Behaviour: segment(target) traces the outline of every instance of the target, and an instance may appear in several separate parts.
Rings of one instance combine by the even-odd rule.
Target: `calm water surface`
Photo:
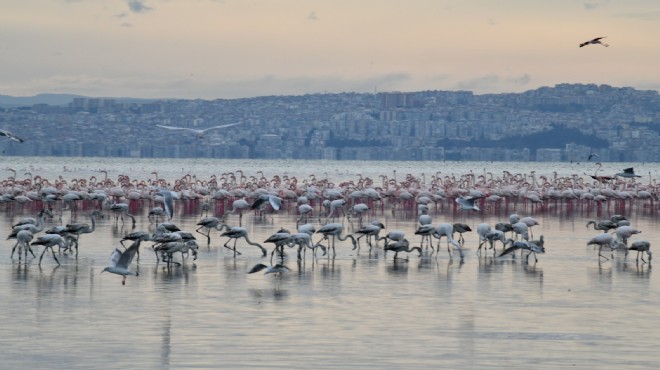
[[[0,310],[3,314],[1,368],[97,369],[138,368],[364,368],[595,368],[608,369],[660,367],[657,345],[660,341],[659,282],[650,264],[636,264],[634,256],[615,251],[613,261],[598,260],[597,251],[585,244],[597,231],[585,229],[586,220],[606,218],[615,211],[584,209],[569,215],[563,212],[534,215],[541,224],[533,228],[534,236],[544,234],[547,252],[535,263],[525,264],[521,258],[480,258],[476,255],[477,239],[475,232],[466,234],[466,259],[450,261],[445,251],[435,256],[411,254],[409,261],[393,261],[391,251],[385,255],[382,250],[352,252],[350,242],[339,243],[336,259],[308,257],[298,265],[293,253],[285,263],[292,271],[279,279],[272,275],[245,273],[256,263],[263,262],[258,249],[239,241],[238,248],[244,254],[235,258],[215,232],[209,246],[200,238],[201,249],[198,260],[187,259],[181,268],[158,265],[148,242],[143,244],[138,277],[129,276],[125,287],[117,275],[101,273],[120,238],[132,230],[108,214],[98,222],[94,233],[81,236],[79,256],[59,254],[60,266],[47,254],[40,268],[31,256],[27,261],[9,258],[14,241],[6,240],[0,254]],[[200,177],[243,168],[249,174],[262,169],[266,175],[322,173],[353,178],[358,173],[391,174],[477,171],[490,166],[543,173],[579,171],[583,168],[567,164],[318,162],[139,160],[131,161],[87,159],[39,161],[33,158],[1,158],[0,167],[12,166],[20,176],[28,170],[46,177],[89,176],[107,168],[110,179],[121,173],[148,179],[152,170],[175,177],[188,171]],[[252,240],[261,242],[281,227],[295,229],[296,216],[285,211],[263,221],[250,213],[242,218]],[[447,207],[432,211],[434,222],[466,222],[474,228],[483,221],[494,225],[518,209],[504,209],[497,213],[456,213]],[[626,209],[633,225],[644,232],[638,237],[660,246],[657,210]],[[377,210],[367,218],[383,220],[387,230],[403,230],[416,245],[416,216]],[[0,205],[0,232],[7,236],[13,222],[36,213],[34,209]],[[193,231],[201,215],[177,213],[173,221],[184,230]],[[139,209],[136,230],[153,231],[145,207]],[[639,169],[656,174],[659,167],[634,164]],[[88,222],[87,211],[80,211],[75,221]],[[229,224],[238,224],[238,216],[229,216]],[[61,223],[69,223],[71,216],[65,212]],[[46,226],[61,224],[55,216]],[[344,221],[349,232],[358,226]]]

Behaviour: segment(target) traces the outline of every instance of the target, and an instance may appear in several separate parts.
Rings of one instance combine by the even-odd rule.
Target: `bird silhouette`
[[[641,176],[634,173],[634,168],[632,167],[628,168],[623,169],[623,172],[619,173],[616,174],[616,176],[627,178],[630,178],[641,177]]]
[[[234,123],[230,124],[215,126],[203,129],[196,129],[184,127],[180,127],[161,125],[155,125],[158,127],[163,128],[169,130],[177,130],[188,131],[196,134],[197,139],[202,139],[207,132],[211,130],[229,127],[241,124],[242,123]]]
[[[607,47],[610,45],[605,43],[604,44],[601,40],[606,37],[598,37],[591,40],[584,42],[579,45],[579,47],[583,47],[592,44],[599,44],[605,47]]]
[[[7,138],[17,142],[23,143],[25,140],[15,135],[9,131],[8,130],[0,129],[0,136],[4,136],[7,137]]]

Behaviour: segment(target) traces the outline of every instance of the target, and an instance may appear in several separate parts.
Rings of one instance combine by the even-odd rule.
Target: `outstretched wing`
[[[235,123],[223,125],[215,126],[207,128],[206,128],[202,130],[201,131],[205,132],[210,130],[224,128],[233,126],[241,124],[240,121],[239,123]]]
[[[257,272],[267,268],[267,267],[269,267],[264,264],[260,263],[256,265],[253,268],[248,271],[248,274],[256,273]]]
[[[498,257],[501,257],[508,254],[513,252],[519,249],[521,249],[517,246],[512,246],[508,248],[507,248],[503,251],[502,252]]]
[[[268,199],[270,204],[275,211],[278,211],[281,207],[282,200],[280,197],[272,195],[269,195]]]
[[[129,267],[137,252],[140,245],[141,240],[138,239],[126,250],[122,253],[116,265],[120,267],[128,268]]]
[[[109,264],[112,267],[116,267],[121,258],[122,254],[122,251],[116,248],[113,252],[110,257]]]
[[[164,128],[170,130],[182,130],[189,131],[194,133],[198,133],[201,131],[195,129],[184,127],[178,127],[162,125],[156,125],[157,127]]]
[[[21,138],[15,135],[9,131],[5,130],[0,130],[0,136],[4,136],[11,140],[16,141],[21,143],[25,141]]]

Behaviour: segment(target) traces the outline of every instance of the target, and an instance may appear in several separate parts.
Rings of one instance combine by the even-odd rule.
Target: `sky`
[[[31,96],[40,93],[66,93],[100,97],[226,99],[273,95],[297,95],[321,93],[445,90],[470,90],[477,94],[519,92],[562,83],[591,83],[660,91],[660,0],[238,0],[0,0],[0,95]],[[581,42],[603,35],[610,46],[592,45],[577,47]]]

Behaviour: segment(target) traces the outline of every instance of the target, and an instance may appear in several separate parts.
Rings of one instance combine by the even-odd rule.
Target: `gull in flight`
[[[462,210],[473,210],[480,211],[480,209],[475,203],[475,201],[481,198],[483,198],[482,196],[478,197],[473,197],[467,196],[469,197],[459,197],[455,199],[455,202],[460,206],[458,207]]]
[[[134,258],[138,251],[140,244],[141,240],[138,239],[127,249],[123,252],[119,249],[115,249],[112,254],[110,260],[110,265],[104,268],[103,272],[108,272],[116,274],[123,276],[122,285],[125,285],[127,275],[132,275],[137,276],[140,274],[138,272],[130,271],[129,267]]]
[[[579,47],[583,47],[588,45],[591,44],[599,44],[608,48],[609,44],[603,43],[601,40],[606,37],[598,37],[591,40],[584,42],[579,45]]]
[[[0,136],[4,136],[11,140],[16,141],[21,143],[25,140],[15,135],[9,131],[8,130],[0,129]]]
[[[206,132],[210,130],[224,128],[233,126],[241,124],[242,123],[234,123],[230,124],[223,125],[217,126],[215,126],[203,129],[196,129],[184,127],[180,127],[161,125],[156,125],[157,127],[164,128],[170,130],[182,130],[189,131],[195,133],[198,139],[202,139]]]

